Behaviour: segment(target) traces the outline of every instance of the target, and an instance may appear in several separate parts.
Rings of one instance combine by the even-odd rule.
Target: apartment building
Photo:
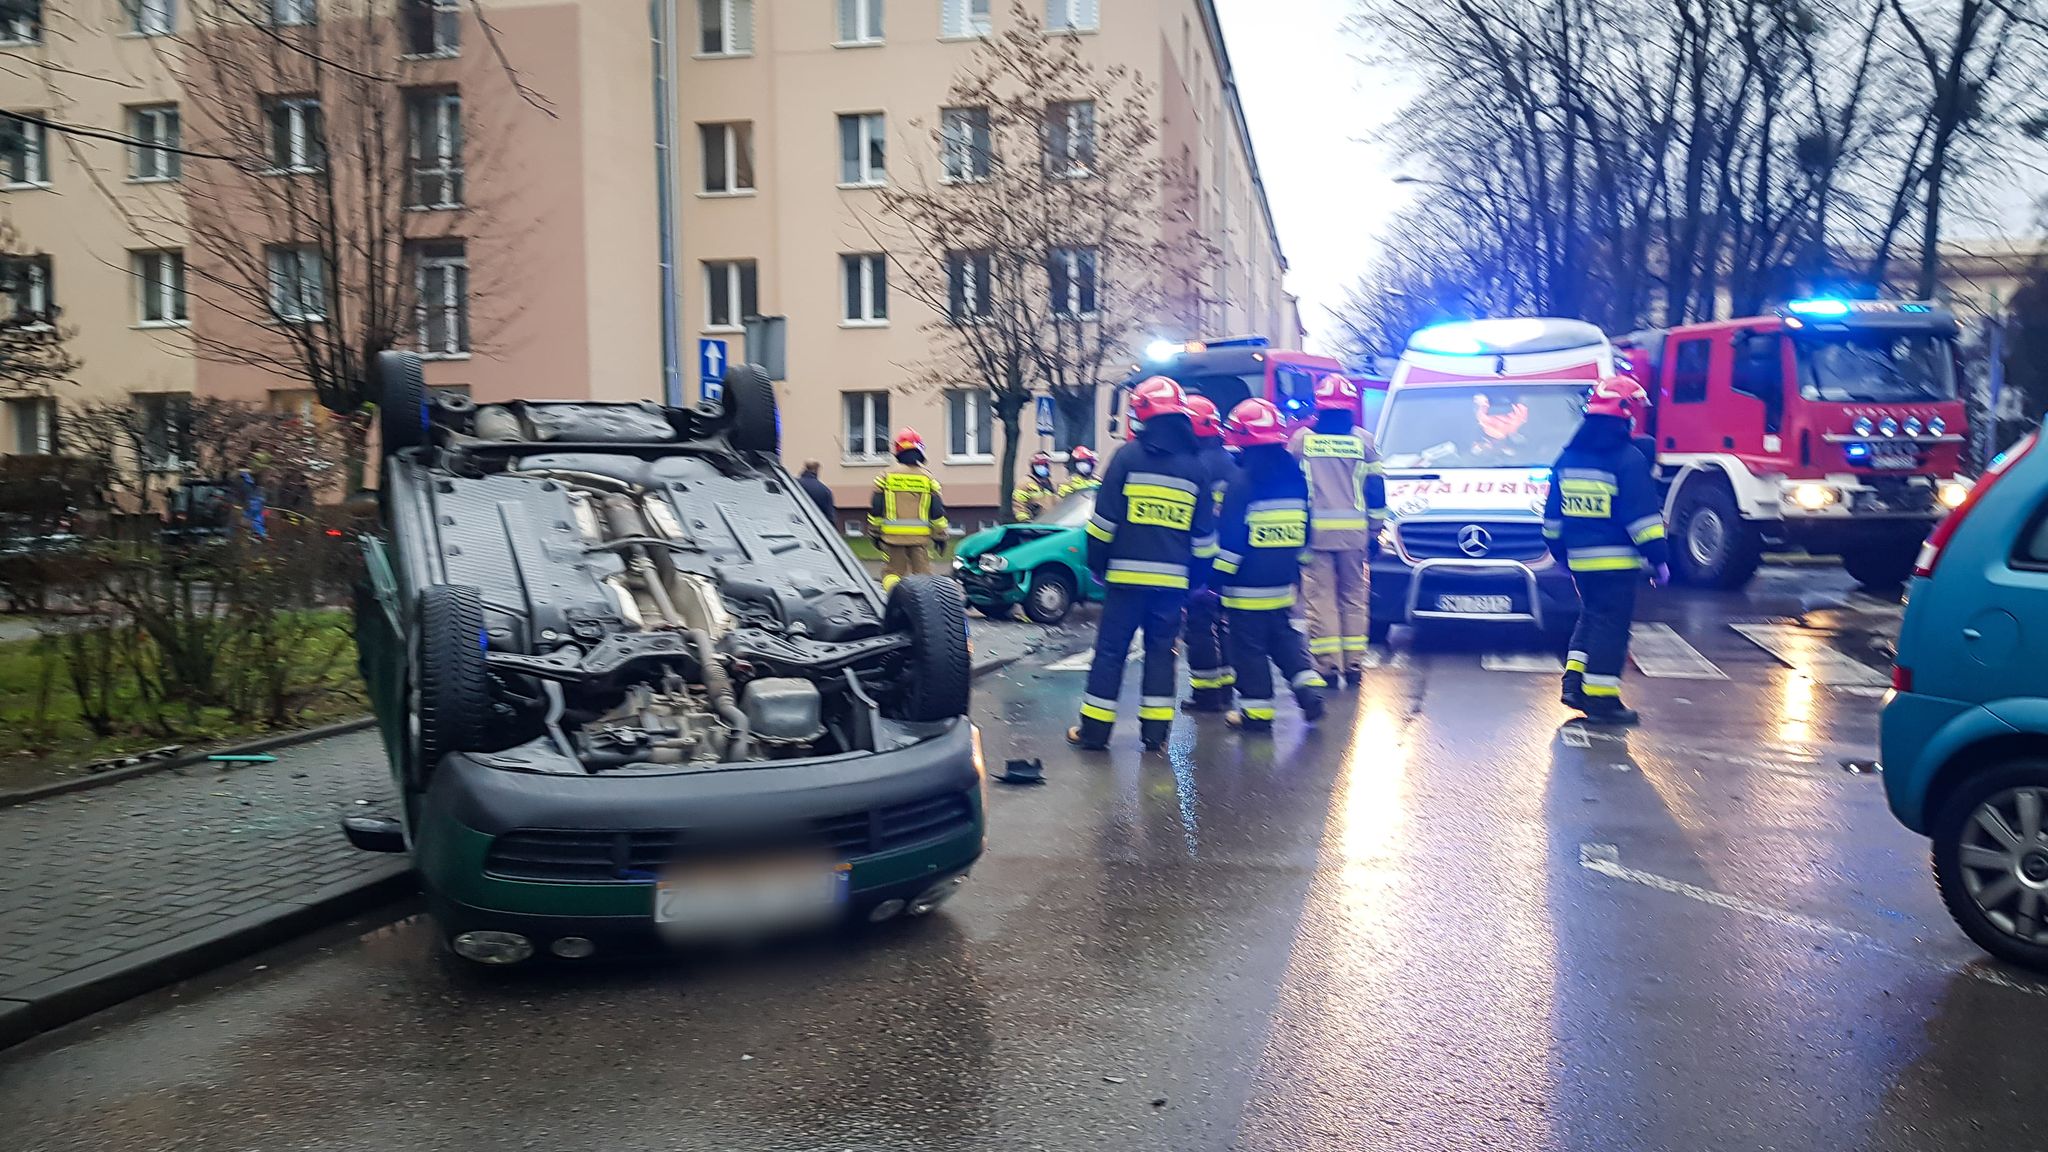
[[[491,399],[516,396],[652,398],[660,389],[660,275],[653,253],[657,214],[652,66],[645,9],[598,0],[235,0],[42,0],[40,9],[0,23],[0,109],[81,131],[23,123],[0,149],[0,217],[13,231],[12,308],[55,319],[81,364],[72,382],[0,406],[0,452],[49,451],[53,416],[63,404],[131,399],[152,423],[145,467],[175,468],[180,408],[192,394],[237,398],[312,413],[313,391],[253,357],[223,357],[207,349],[281,339],[290,325],[319,324],[324,274],[317,253],[276,234],[276,213],[247,212],[248,248],[262,257],[265,283],[246,285],[243,299],[200,276],[194,209],[222,212],[220,162],[194,153],[259,153],[279,178],[354,162],[321,129],[343,119],[313,91],[253,92],[247,122],[267,126],[268,140],[240,140],[220,123],[219,92],[190,91],[225,11],[247,12],[245,33],[333,58],[373,45],[376,59],[338,61],[395,83],[393,147],[405,184],[406,268],[419,298],[411,344],[428,357],[429,384]]]
[[[951,82],[970,61],[978,43],[1013,19],[1012,0],[679,0],[690,37],[678,68],[681,333],[689,350],[701,339],[725,340],[739,354],[742,318],[755,314],[787,317],[787,380],[782,392],[786,459],[818,459],[843,508],[863,505],[899,425],[921,430],[957,523],[970,528],[995,516],[1000,445],[985,393],[972,379],[947,388],[916,380],[916,368],[933,362],[932,312],[891,281],[903,268],[876,252],[873,200],[913,156],[930,153],[930,126],[939,122]],[[1300,346],[1300,320],[1280,280],[1285,269],[1212,0],[1023,0],[1053,35],[1076,36],[1091,62],[1129,65],[1152,87],[1162,157],[1198,176],[1194,222],[1223,257],[1211,279],[1219,301],[1204,324],[1209,334],[1257,332],[1288,348]],[[1062,452],[1077,434],[1064,429],[1043,440],[1029,431],[1024,457],[1041,446]],[[972,109],[955,109],[963,131],[972,132]],[[699,369],[685,365],[693,392]]]

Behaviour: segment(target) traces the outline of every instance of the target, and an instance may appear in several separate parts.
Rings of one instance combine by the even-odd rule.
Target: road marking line
[[[1538,653],[1486,653],[1481,656],[1482,668],[1489,671],[1562,675],[1564,668],[1555,656]]]
[[[1581,868],[1606,877],[1676,895],[1728,911],[1796,930],[1804,931],[1891,957],[1944,968],[1948,967],[1924,957],[1896,949],[1868,935],[1801,914],[1625,866],[1620,861],[1617,847],[1609,844],[1582,843],[1579,852]],[[2048,997],[2048,986],[2022,980],[1980,965],[1964,966],[1960,972],[1983,982],[2031,995]]]
[[[1084,650],[1047,665],[1046,670],[1055,672],[1086,671],[1092,666],[1093,652],[1088,650]]]
[[[1403,650],[1393,651],[1390,656],[1383,657],[1380,648],[1368,648],[1361,661],[1361,665],[1364,669],[1371,670],[1384,668],[1390,670],[1400,670],[1407,667],[1407,652]]]
[[[1639,671],[1647,677],[1707,680],[1727,680],[1729,676],[1699,652],[1666,623],[1636,623],[1631,632],[1631,655]]]
[[[1731,624],[1732,628],[1788,666],[1826,687],[1889,687],[1889,676],[1828,647],[1820,635],[1811,630],[1786,625],[1764,624]]]

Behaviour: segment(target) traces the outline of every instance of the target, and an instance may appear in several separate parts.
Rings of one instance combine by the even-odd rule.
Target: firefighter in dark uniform
[[[1660,502],[1647,460],[1631,438],[1632,421],[1647,408],[1648,398],[1640,383],[1620,376],[1602,379],[1590,394],[1583,423],[1555,464],[1544,516],[1544,534],[1553,553],[1569,567],[1583,606],[1569,646],[1561,702],[1584,713],[1589,722],[1631,725],[1640,718],[1621,701],[1621,683],[1636,597],[1646,566],[1659,586],[1669,582],[1668,551]]]
[[[1231,708],[1235,678],[1226,655],[1225,620],[1219,597],[1212,587],[1193,590],[1188,600],[1184,633],[1191,695],[1182,705],[1189,712],[1221,712]],[[1189,396],[1190,420],[1198,442],[1197,454],[1208,478],[1206,484],[1213,504],[1220,512],[1227,487],[1232,481],[1237,467],[1225,445],[1223,421],[1213,402],[1203,396]]]
[[[1079,724],[1068,731],[1068,742],[1089,750],[1105,749],[1117,717],[1118,698],[1130,643],[1142,626],[1144,660],[1139,715],[1141,740],[1147,749],[1163,748],[1175,710],[1176,646],[1189,587],[1202,583],[1217,549],[1212,504],[1182,389],[1173,380],[1155,376],[1134,387],[1130,399],[1131,441],[1119,448],[1108,464],[1087,531],[1087,567],[1106,588]]]
[[[1326,680],[1311,664],[1305,639],[1292,622],[1300,555],[1308,542],[1310,510],[1307,477],[1288,449],[1289,432],[1276,405],[1254,397],[1235,406],[1225,429],[1226,440],[1240,453],[1219,520],[1219,553],[1210,576],[1227,618],[1227,629],[1239,707],[1226,715],[1226,724],[1249,733],[1270,732],[1275,716],[1273,666],[1278,666],[1307,721],[1322,717]]]

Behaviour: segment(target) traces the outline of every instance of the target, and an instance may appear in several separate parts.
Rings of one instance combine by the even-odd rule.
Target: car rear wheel
[[[1055,567],[1046,567],[1033,571],[1031,587],[1023,603],[1024,614],[1033,622],[1043,625],[1057,625],[1064,621],[1071,611],[1075,598],[1075,590],[1072,578],[1064,571]]]
[[[745,364],[732,367],[724,383],[724,404],[731,418],[729,437],[734,447],[742,450],[772,454],[779,452],[779,410],[773,383],[758,365]]]
[[[479,749],[491,711],[485,656],[486,637],[481,596],[477,588],[460,585],[434,585],[422,591],[418,602],[416,658],[411,677],[409,718],[415,747],[414,770],[420,786],[447,754]]]
[[[430,394],[424,380],[423,362],[417,354],[407,351],[387,350],[378,353],[375,362],[376,399],[382,452],[387,455],[428,443]]]
[[[1695,586],[1724,589],[1737,589],[1747,584],[1761,563],[1762,542],[1754,526],[1742,519],[1732,491],[1719,481],[1694,481],[1683,490],[1674,517],[1673,564],[1682,580]]]
[[[907,630],[912,640],[910,673],[892,711],[897,718],[914,722],[929,722],[967,715],[970,706],[971,666],[967,637],[964,594],[951,579],[913,575],[898,581],[890,595],[884,615],[891,630]]]
[[[1933,870],[1940,893],[1953,918],[1970,938],[1995,957],[2035,970],[2048,971],[2048,761],[2028,760],[2007,763],[1966,779],[1942,806],[1931,828]]]
[[[1843,566],[1850,576],[1862,586],[1873,589],[1894,589],[1903,584],[1912,573],[1919,546],[1918,541],[1871,544],[1844,549],[1842,553]]]

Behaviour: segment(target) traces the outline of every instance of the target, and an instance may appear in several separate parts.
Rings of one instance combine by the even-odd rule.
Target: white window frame
[[[0,117],[14,119],[20,128],[22,141],[22,171],[19,179],[11,172],[0,173],[0,187],[11,189],[48,188],[49,184],[47,133],[42,124],[17,118],[0,112]]]
[[[463,134],[461,94],[457,89],[418,89],[407,92],[408,174],[407,209],[417,211],[461,209],[466,195],[462,154]],[[426,195],[430,189],[439,189],[437,198]]]
[[[946,464],[994,464],[995,435],[992,400],[987,388],[962,388],[946,390],[947,448]],[[960,437],[964,451],[953,451],[956,429],[964,434]]]
[[[463,0],[401,0],[397,16],[401,24],[401,38],[407,51],[401,55],[406,59],[432,59],[458,56],[460,52],[460,18]],[[423,46],[415,42],[414,29],[420,13],[427,13],[430,43]]]
[[[40,1],[35,13],[20,15],[0,21],[0,46],[34,45],[41,42],[41,27],[42,15]]]
[[[704,332],[727,333],[744,331],[744,322],[747,314],[744,287],[744,269],[754,268],[756,304],[758,310],[759,272],[757,260],[735,259],[709,260],[703,262],[706,290],[706,307]],[[717,321],[714,305],[722,296],[726,305],[728,322]]]
[[[319,248],[314,245],[274,244],[266,249],[267,295],[270,312],[277,323],[324,323],[326,319],[326,273]],[[316,288],[309,310],[307,288]],[[307,273],[308,267],[313,271],[309,281]]]
[[[948,253],[945,262],[948,279],[948,322],[958,325],[970,324],[989,318],[994,312],[988,281],[993,279],[993,255],[987,251],[969,250]],[[959,282],[959,297],[964,307],[957,311],[952,306],[955,297],[954,282],[957,275]]]
[[[131,251],[131,270],[136,280],[136,326],[144,328],[162,328],[185,327],[189,325],[189,302],[186,285],[187,277],[184,254],[179,248]]]
[[[1058,179],[1083,179],[1094,175],[1099,152],[1097,107],[1093,100],[1051,101],[1047,104],[1045,140],[1046,166],[1049,174]],[[1061,138],[1055,135],[1054,124],[1064,118],[1064,150],[1058,147]],[[1078,143],[1085,140],[1086,146],[1085,153]]]
[[[756,190],[752,146],[753,138],[752,121],[721,121],[699,123],[700,164],[703,173],[698,194],[705,197],[742,196],[753,195]],[[723,174],[725,186],[722,190],[711,187],[712,166],[706,130],[718,130],[723,136]],[[745,128],[744,138],[747,157],[745,174],[749,182],[742,187],[740,180],[741,127]]]
[[[694,37],[697,59],[752,56],[754,49],[754,0],[697,0],[698,22]],[[710,17],[715,11],[718,15],[718,50],[706,48],[704,36],[709,29]]]
[[[47,254],[12,254],[0,257],[0,265],[5,265],[5,279],[11,281],[14,267],[26,268],[28,281],[25,301],[19,293],[9,291],[12,315],[4,318],[5,322],[15,324],[22,330],[39,331],[48,329],[53,318],[53,262]]]
[[[317,0],[267,0],[269,22],[274,27],[296,27],[313,25],[318,21]]]
[[[840,256],[842,294],[841,327],[882,327],[888,325],[888,269],[886,253],[847,253]]]
[[[175,32],[177,16],[176,0],[122,0],[129,14],[129,35],[140,36],[159,36],[170,35]]]
[[[839,188],[865,188],[886,186],[887,182],[886,114],[879,112],[839,113],[840,173]],[[849,141],[849,128],[855,151],[852,157],[847,157],[846,150]],[[878,147],[881,153],[879,165],[873,163]]]
[[[1056,264],[1063,273],[1066,284],[1066,299],[1062,300],[1056,294],[1050,296],[1051,311],[1054,316],[1066,319],[1090,320],[1099,316],[1102,288],[1102,262],[1099,248],[1087,244],[1053,249],[1051,264]],[[1091,266],[1086,282],[1092,291],[1084,293],[1081,271],[1084,261]],[[1057,286],[1052,282],[1049,267],[1048,294],[1054,293]],[[1084,299],[1085,295],[1093,295],[1093,300]]]
[[[1098,32],[1100,25],[1099,0],[1046,0],[1045,28],[1050,32],[1061,33]]]
[[[131,106],[127,109],[129,136],[137,142],[129,146],[129,183],[151,183],[176,181],[182,177],[182,157],[178,151],[182,145],[182,128],[179,107],[176,103]]]
[[[47,396],[10,398],[6,401],[11,418],[12,428],[7,455],[49,455],[53,450],[55,403],[53,398]]]
[[[460,239],[435,242],[422,242],[414,253],[415,325],[416,348],[423,359],[467,359],[471,354],[470,331],[470,296],[466,246]],[[428,321],[431,312],[441,311],[446,339],[441,347],[430,347]],[[429,273],[437,270],[442,273],[441,298],[438,302],[431,299],[428,290]]]
[[[836,34],[835,47],[859,47],[883,44],[885,39],[884,0],[836,0]]]
[[[942,166],[941,180],[950,184],[967,184],[984,182],[993,176],[994,144],[989,109],[985,106],[944,107],[941,111]]]
[[[859,466],[885,463],[891,458],[886,450],[889,442],[890,394],[887,390],[855,390],[841,392],[842,424],[842,463]],[[863,435],[857,438],[853,435],[855,428],[856,402]],[[883,446],[880,452],[870,452],[863,449],[876,444]],[[877,397],[880,401],[878,417]]]
[[[136,446],[139,466],[149,472],[180,472],[189,462],[178,449],[191,447],[191,393],[175,392],[141,392],[130,394],[142,418],[140,443]],[[153,446],[152,439],[162,442]]]
[[[991,0],[943,0],[941,14],[942,21],[941,40],[987,39],[992,33]]]
[[[317,125],[322,118],[321,104],[317,95],[276,96],[266,101],[265,112],[270,139],[270,158],[273,164],[267,171],[273,174],[306,174],[324,171],[328,161]],[[277,114],[280,110],[285,113],[287,137],[284,141],[286,161],[282,166],[276,163],[279,147]]]

